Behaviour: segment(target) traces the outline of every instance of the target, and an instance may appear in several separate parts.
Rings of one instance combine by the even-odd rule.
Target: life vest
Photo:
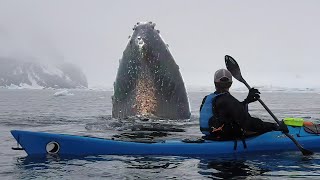
[[[213,107],[213,102],[215,101],[216,97],[226,93],[215,94],[217,93],[212,93],[207,96],[203,105],[200,111],[200,116],[199,120],[200,124],[200,130],[203,134],[208,135],[210,135],[210,131],[212,131],[212,129],[213,128],[209,127],[209,120],[214,116]]]

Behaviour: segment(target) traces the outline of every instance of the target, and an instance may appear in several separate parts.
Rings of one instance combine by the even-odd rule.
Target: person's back
[[[204,98],[200,107],[200,129],[203,134],[207,137],[212,137],[223,140],[233,139],[244,138],[246,131],[256,132],[259,134],[274,130],[279,130],[279,127],[275,123],[264,122],[260,119],[251,117],[248,111],[248,104],[257,100],[260,98],[258,89],[251,88],[246,99],[242,102],[240,102],[229,93],[229,89],[232,84],[232,75],[227,69],[221,69],[215,72],[214,80],[216,89],[214,93],[208,95]]]

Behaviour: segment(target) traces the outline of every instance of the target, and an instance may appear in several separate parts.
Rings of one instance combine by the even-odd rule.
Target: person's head
[[[217,91],[225,92],[228,91],[232,84],[232,75],[228,70],[224,69],[220,69],[215,72],[214,79],[215,87]]]

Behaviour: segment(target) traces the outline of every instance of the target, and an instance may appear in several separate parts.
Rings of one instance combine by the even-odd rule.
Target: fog
[[[34,58],[40,61],[50,61],[54,62],[65,61],[78,65],[86,74],[89,82],[89,86],[98,86],[111,87],[115,79],[120,59],[128,41],[128,36],[132,34],[132,28],[137,21],[151,21],[156,23],[161,35],[169,45],[169,49],[178,64],[187,87],[194,86],[209,86],[213,84],[213,75],[216,70],[224,67],[224,55],[228,54],[232,56],[238,61],[244,77],[251,86],[274,86],[306,88],[320,88],[318,79],[320,62],[318,56],[320,37],[320,10],[320,1],[313,0],[303,1],[286,0],[244,1],[227,1],[201,0],[197,1],[177,0],[152,1],[148,0],[119,0],[115,1],[93,0],[54,0],[50,1],[36,0],[23,1],[9,0],[0,0],[0,56],[23,59]],[[235,82],[234,87],[243,87],[241,83]]]

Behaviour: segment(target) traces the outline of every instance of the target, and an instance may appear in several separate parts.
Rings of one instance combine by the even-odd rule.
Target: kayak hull
[[[10,131],[16,140],[26,152],[29,156],[38,155],[54,154],[76,156],[99,155],[167,155],[190,156],[216,155],[223,154],[246,153],[282,151],[296,151],[298,150],[294,143],[282,133],[277,131],[270,132],[254,137],[246,139],[247,148],[244,148],[242,141],[239,141],[235,150],[235,145],[234,141],[217,141],[207,140],[197,143],[191,143],[178,140],[169,140],[153,143],[131,142],[106,139],[82,136],[76,136],[72,135],[25,131],[15,130]],[[301,127],[289,127],[290,133],[303,147],[312,151],[320,151],[320,136],[313,134],[306,133]]]

